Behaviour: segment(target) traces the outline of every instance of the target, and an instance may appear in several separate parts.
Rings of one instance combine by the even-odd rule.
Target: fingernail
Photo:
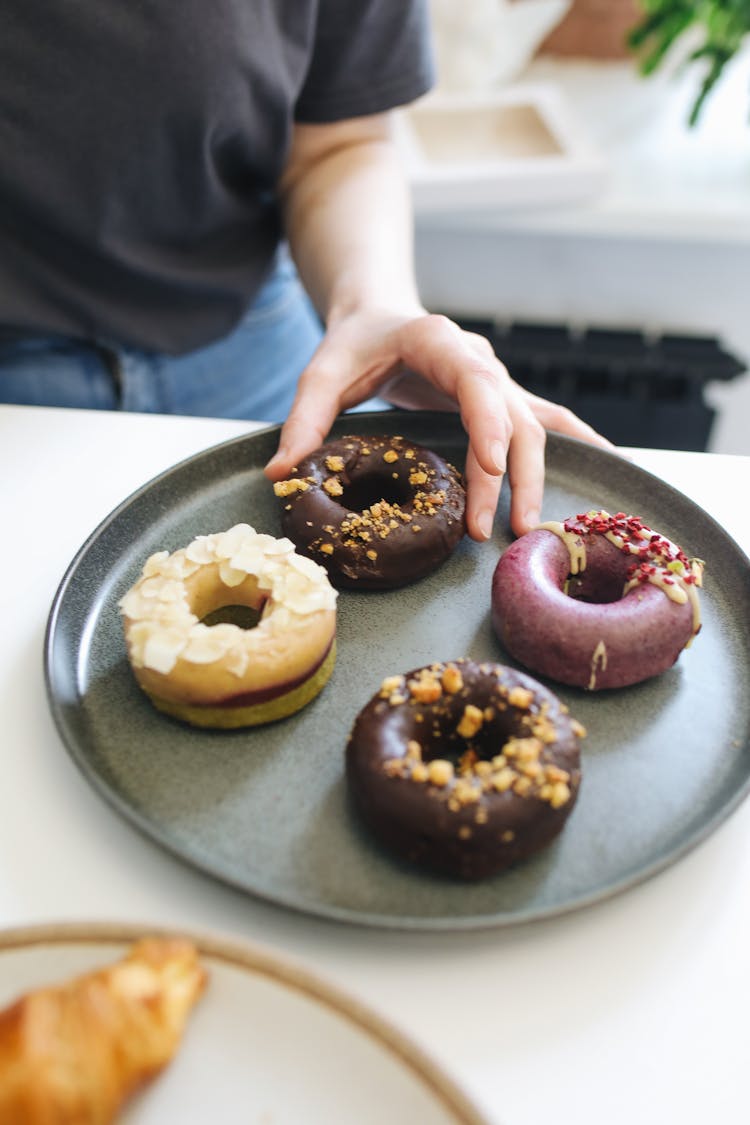
[[[477,526],[484,539],[489,539],[491,535],[493,527],[493,513],[489,510],[484,510],[478,514],[476,522]]]
[[[540,521],[540,512],[537,508],[532,508],[527,510],[524,516],[524,523],[529,529],[536,527]]]
[[[504,472],[506,467],[506,452],[503,443],[499,441],[493,441],[490,446],[490,455],[493,462],[500,473]]]

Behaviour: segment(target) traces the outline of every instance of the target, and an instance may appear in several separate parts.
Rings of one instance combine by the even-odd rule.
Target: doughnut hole
[[[343,494],[338,498],[338,502],[349,511],[363,513],[378,503],[405,505],[410,498],[411,494],[408,484],[400,478],[395,478],[390,474],[372,472],[365,475],[355,481],[344,486]]]
[[[426,763],[436,759],[448,760],[457,772],[462,766],[465,770],[480,761],[489,762],[502,753],[509,740],[528,735],[528,699],[519,700],[525,707],[518,707],[512,701],[501,711],[492,695],[493,679],[488,677],[474,684],[470,701],[463,695],[444,695],[436,705],[419,704],[414,708],[405,709],[396,724],[399,749],[394,746],[394,753],[407,752],[410,739],[419,742],[422,761]],[[415,718],[421,714],[421,722]]]
[[[190,609],[204,624],[211,626],[223,623],[232,623],[245,630],[253,629],[259,624],[269,600],[266,593],[260,590],[255,576],[249,575],[237,586],[227,586],[221,581],[216,563],[203,568],[185,581]]]
[[[228,604],[219,607],[203,616],[201,620],[204,625],[211,626],[228,623],[235,625],[244,630],[254,629],[259,624],[262,614],[262,607],[256,608],[252,606],[233,604]]]
[[[502,752],[509,739],[520,736],[519,725],[510,721],[507,712],[500,721],[497,717],[490,720],[482,717],[481,725],[474,734],[467,737],[458,733],[458,723],[452,722],[452,729],[438,736],[431,732],[429,737],[422,744],[422,758],[426,763],[435,759],[443,759],[451,762],[455,770],[472,766],[478,761],[491,761]]]
[[[568,575],[564,590],[567,596],[575,600],[592,604],[610,604],[618,601],[622,598],[628,571],[634,560],[632,555],[623,553],[602,537],[591,540],[587,545],[587,563],[585,569],[577,575]]]
[[[608,604],[618,601],[622,596],[624,583],[622,578],[617,575],[609,573],[592,572],[588,570],[581,575],[569,575],[565,588],[566,595],[575,600],[592,604]]]

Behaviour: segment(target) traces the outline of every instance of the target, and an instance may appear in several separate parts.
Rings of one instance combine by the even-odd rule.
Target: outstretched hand
[[[513,381],[486,338],[463,330],[443,315],[429,314],[407,317],[371,311],[347,314],[332,325],[300,379],[296,398],[281,432],[278,451],[265,468],[271,480],[283,479],[304,456],[323,443],[337,414],[378,393],[395,405],[410,408],[458,410],[469,441],[465,470],[467,489],[467,529],[472,538],[483,541],[490,536],[502,480],[507,472],[511,491],[511,528],[520,536],[538,523],[543,494],[545,430],[550,429],[611,450],[615,447],[566,408],[530,394]]]

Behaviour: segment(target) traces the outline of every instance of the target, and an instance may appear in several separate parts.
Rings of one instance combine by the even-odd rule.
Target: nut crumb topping
[[[473,738],[480,730],[484,722],[484,712],[472,704],[467,704],[462,717],[456,729],[457,733],[462,737],[468,739]]]
[[[492,775],[492,784],[494,789],[499,792],[505,792],[511,787],[517,776],[514,770],[508,767],[504,767],[496,773]]]
[[[428,670],[423,670],[421,675],[416,679],[410,680],[408,684],[409,693],[413,700],[422,704],[428,704],[436,702],[442,695],[442,688],[438,679]]]
[[[329,471],[336,473],[343,471],[345,466],[343,458],[339,455],[328,455],[325,459],[325,464]]]
[[[443,759],[433,759],[427,765],[429,779],[430,783],[439,787],[445,787],[453,780],[454,774],[454,769],[453,765],[450,761]]]
[[[395,675],[393,676],[387,677],[382,681],[380,691],[381,697],[387,697],[400,688],[404,681],[402,675]]]
[[[554,724],[547,715],[539,714],[533,718],[531,725],[531,732],[534,737],[539,739],[546,744],[551,744],[555,742],[557,738],[557,732]]]
[[[327,494],[332,497],[337,497],[343,495],[343,487],[339,479],[334,476],[325,480],[322,487]]]
[[[533,694],[531,690],[518,686],[514,686],[508,693],[507,698],[510,705],[521,710],[528,710],[533,702]]]
[[[456,799],[462,806],[479,802],[481,795],[481,789],[473,785],[470,780],[459,778],[456,782],[454,788],[454,794]]]
[[[449,694],[457,694],[463,687],[463,678],[460,670],[454,665],[448,665],[442,675],[441,682],[444,691]]]
[[[434,786],[452,813],[475,805],[474,824],[486,823],[487,809],[485,798],[510,793],[515,797],[544,801],[556,810],[570,802],[573,796],[572,774],[551,760],[554,744],[561,736],[547,701],[537,702],[535,692],[518,684],[510,687],[500,678],[491,700],[496,705],[479,707],[465,700],[471,695],[465,679],[461,660],[451,664],[436,662],[413,673],[408,680],[403,676],[386,677],[379,693],[392,707],[405,706],[412,709],[414,722],[427,723],[424,745],[409,739],[400,769],[388,766],[388,775]],[[503,714],[512,706],[517,710],[512,735],[503,734]],[[576,722],[572,733],[581,737],[584,729]],[[493,666],[482,666],[483,675],[492,675]],[[503,740],[490,757],[493,740]],[[451,760],[439,753],[450,748]],[[422,758],[437,752],[439,756],[427,761]],[[465,739],[461,752],[457,739]],[[499,730],[489,725],[499,720]],[[463,703],[458,723],[455,716]]]
[[[299,478],[291,478],[286,480],[275,482],[273,486],[274,493],[278,497],[283,498],[293,494],[299,491],[306,491],[310,486],[308,482]]]

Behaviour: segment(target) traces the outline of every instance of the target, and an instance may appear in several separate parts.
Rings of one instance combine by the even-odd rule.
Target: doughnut
[[[548,845],[562,829],[576,802],[581,779],[579,741],[586,733],[552,692],[525,674],[498,664],[460,660],[438,663],[387,678],[356,718],[346,747],[346,778],[354,808],[375,839],[397,857],[424,869],[465,880],[475,880],[503,871]]]
[[[137,682],[158,710],[197,726],[229,728],[255,725],[286,717],[303,707],[321,691],[331,674],[335,659],[336,594],[323,568],[296,553],[290,541],[257,532],[247,524],[239,524],[224,532],[198,536],[176,552],[158,551],[146,561],[140,577],[119,602],[130,664]],[[245,607],[257,616],[256,627],[244,628],[230,621],[211,624],[204,620],[229,607]]]
[[[590,691],[628,686],[649,679],[671,667],[701,628],[698,589],[702,584],[703,562],[688,558],[681,548],[646,525],[640,517],[598,510],[572,516],[563,522],[548,521],[515,541],[502,555],[494,570],[491,592],[493,628],[506,652],[530,672]]]
[[[274,492],[283,502],[281,527],[300,552],[324,565],[333,584],[341,588],[390,589],[413,582],[437,568],[450,555],[465,532],[465,493],[459,471],[434,453],[400,436],[346,436],[321,446],[298,465],[293,478],[274,484]]]

